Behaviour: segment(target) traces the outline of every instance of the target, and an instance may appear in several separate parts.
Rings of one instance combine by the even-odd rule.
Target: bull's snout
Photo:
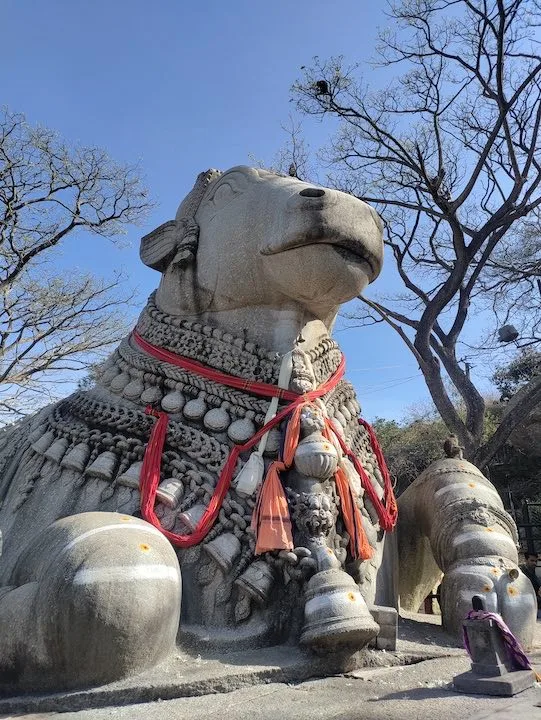
[[[333,245],[350,252],[348,263],[352,261],[352,254],[370,266],[369,281],[375,280],[381,269],[383,254],[381,219],[372,208],[364,202],[353,196],[336,190],[303,184],[292,192],[287,200],[281,217],[283,229],[281,233],[268,238],[260,251],[265,255],[271,255],[301,247],[320,244]]]
[[[286,209],[289,214],[307,213],[312,214],[319,211],[323,211],[336,205],[340,194],[333,190],[317,187],[305,186],[301,189],[295,191],[288,199],[286,205]]]

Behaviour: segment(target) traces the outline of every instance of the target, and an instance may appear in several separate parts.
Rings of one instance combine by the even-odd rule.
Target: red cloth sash
[[[277,549],[291,549],[293,545],[287,500],[279,474],[291,466],[299,439],[300,429],[300,414],[302,407],[332,390],[344,375],[345,369],[344,357],[331,378],[316,389],[303,395],[265,383],[249,381],[214,370],[194,361],[153,345],[133,331],[132,337],[137,345],[152,357],[221,384],[264,397],[276,397],[291,401],[245,443],[234,445],[219,476],[213,495],[205,512],[191,534],[181,535],[166,530],[162,527],[154,509],[157,489],[160,481],[161,461],[167,433],[168,414],[147,406],[146,413],[157,418],[144,455],[140,479],[141,511],[143,518],[161,531],[176,546],[186,548],[199,543],[205,538],[215,522],[232,479],[240,455],[252,449],[268,431],[291,415],[286,434],[284,456],[271,464],[259,493],[251,524],[257,535],[256,553]],[[325,434],[333,433],[345,453],[354,464],[366,493],[376,509],[382,529],[389,530],[396,524],[397,507],[389,474],[379,445],[372,429],[365,420],[358,420],[367,430],[384,479],[384,498],[380,500],[366,472],[340,436],[335,433],[330,421],[326,419]],[[369,557],[371,551],[362,527],[361,517],[346,478],[341,476],[337,478],[337,488],[340,496],[345,525],[351,538],[350,547],[353,557]]]

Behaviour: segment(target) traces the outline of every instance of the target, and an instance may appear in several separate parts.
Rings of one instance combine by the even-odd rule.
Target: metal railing
[[[518,530],[520,547],[524,551],[535,553],[541,552],[541,502],[524,501],[517,506],[513,501],[512,494],[510,491],[507,498],[504,498],[506,509],[513,518]]]

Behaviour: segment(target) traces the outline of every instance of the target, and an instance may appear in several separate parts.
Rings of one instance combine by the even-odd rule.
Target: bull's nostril
[[[299,194],[304,197],[316,198],[321,197],[325,195],[325,190],[318,188],[307,188],[299,192]]]

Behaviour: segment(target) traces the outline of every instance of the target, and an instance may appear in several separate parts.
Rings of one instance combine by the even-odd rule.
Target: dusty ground
[[[296,684],[270,681],[229,691],[175,699],[62,713],[6,714],[2,718],[23,717],[27,720],[199,720],[224,717],[228,720],[270,720],[276,718],[302,720],[426,720],[462,720],[488,718],[499,720],[541,720],[541,689],[535,686],[512,698],[498,698],[458,694],[451,687],[452,676],[469,669],[469,660],[461,649],[450,645],[437,624],[437,619],[429,616],[409,616],[401,624],[398,654],[388,653],[389,667],[368,667],[340,676],[305,681]],[[530,657],[534,665],[541,671],[541,622],[538,640]],[[398,661],[415,656],[434,657],[407,665],[393,665]]]

